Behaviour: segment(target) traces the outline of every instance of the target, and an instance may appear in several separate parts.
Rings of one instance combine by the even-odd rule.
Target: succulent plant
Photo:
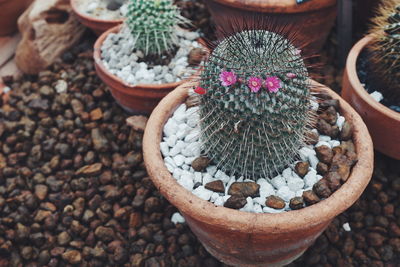
[[[232,175],[237,175],[252,179],[272,177],[295,161],[299,148],[305,144],[306,134],[315,121],[315,117],[310,108],[310,85],[308,77],[308,72],[299,50],[287,39],[279,34],[264,30],[244,30],[222,40],[211,53],[201,76],[199,85],[195,90],[200,96],[199,106],[202,147],[205,154],[214,161],[218,168]]]
[[[126,22],[135,40],[135,47],[146,55],[153,54],[160,54],[171,49],[175,43],[177,43],[176,29],[180,23],[187,23],[186,19],[180,15],[180,11],[177,6],[173,4],[171,0],[130,0],[128,7],[127,18]]]
[[[373,25],[371,29],[373,40],[369,45],[369,49],[371,52],[371,62],[370,66],[373,72],[373,76],[380,86],[380,90],[385,96],[390,98],[393,101],[400,102],[400,3],[396,0],[385,0],[380,7],[378,11],[378,16],[373,19]]]

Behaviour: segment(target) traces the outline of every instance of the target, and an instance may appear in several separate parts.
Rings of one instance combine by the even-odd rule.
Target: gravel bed
[[[128,7],[127,0],[125,0],[123,4],[119,5],[115,4],[115,3],[120,1],[111,1],[114,3],[108,4],[111,2],[108,0],[80,0],[78,3],[78,9],[83,13],[98,19],[107,20],[112,20],[123,19],[128,11]]]
[[[180,81],[194,74],[195,70],[189,67],[189,55],[192,50],[196,48],[200,48],[200,44],[196,40],[199,36],[198,32],[193,32],[177,29],[177,35],[179,40],[177,42],[178,50],[169,63],[166,55],[163,55],[161,59],[165,59],[166,64],[153,66],[148,62],[146,62],[144,55],[141,51],[136,51],[134,47],[134,39],[130,33],[128,27],[124,26],[118,33],[112,33],[107,36],[101,48],[101,55],[104,66],[113,74],[117,76],[131,86],[138,84],[158,84],[176,82]]]

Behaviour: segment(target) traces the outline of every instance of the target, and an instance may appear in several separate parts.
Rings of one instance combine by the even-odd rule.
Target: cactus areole
[[[310,109],[310,88],[307,69],[301,55],[301,51],[292,45],[290,41],[278,34],[264,30],[246,30],[227,37],[220,42],[211,54],[204,67],[199,86],[195,91],[201,88],[200,101],[200,119],[202,147],[205,154],[213,160],[221,170],[238,177],[242,176],[249,179],[271,178],[295,161],[299,150],[304,144],[306,132],[310,129],[314,117]]]

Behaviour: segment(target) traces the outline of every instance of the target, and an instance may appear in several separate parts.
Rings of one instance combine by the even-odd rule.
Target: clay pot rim
[[[166,121],[177,107],[187,98],[187,84],[181,85],[164,98],[154,110],[149,119],[145,130],[143,142],[143,152],[146,169],[155,186],[168,201],[179,209],[185,215],[208,224],[229,228],[236,231],[251,233],[269,232],[274,233],[307,229],[319,224],[324,221],[329,221],[348,208],[359,198],[371,179],[373,168],[373,148],[372,141],[366,126],[359,115],[355,112],[353,108],[331,90],[324,86],[312,81],[314,85],[320,86],[332,96],[340,101],[341,113],[348,120],[352,121],[354,128],[353,138],[358,156],[358,162],[353,168],[349,178],[345,184],[328,198],[318,203],[299,210],[285,212],[277,214],[259,214],[240,211],[218,206],[199,198],[178,184],[167,169],[162,158],[159,146],[162,134],[162,129]]]
[[[397,120],[400,124],[400,113],[395,111],[380,103],[373,99],[365,89],[362,85],[358,77],[356,63],[357,65],[357,60],[360,54],[373,39],[374,34],[369,34],[357,42],[352,48],[349,53],[346,63],[346,70],[348,79],[355,93],[367,103],[373,111],[381,114],[385,116],[390,117],[394,120]]]
[[[296,4],[296,0],[211,0],[223,5],[229,6],[245,10],[251,11],[255,11],[269,13],[295,13],[308,12],[331,7],[336,5],[337,0],[318,0],[318,2],[315,0],[300,4]]]
[[[158,84],[138,84],[134,86],[131,85],[122,80],[122,79],[111,73],[108,70],[104,65],[101,59],[101,47],[106,37],[111,33],[116,33],[121,29],[123,25],[121,24],[111,28],[100,35],[96,41],[94,45],[94,50],[93,55],[95,63],[100,70],[102,72],[112,80],[123,85],[123,88],[119,88],[118,90],[123,92],[129,94],[135,95],[134,89],[139,89],[152,90],[156,92],[165,91],[169,91],[173,88],[175,88],[183,83],[189,79],[185,79],[178,82]]]
[[[73,10],[75,14],[76,14],[83,19],[87,21],[91,21],[99,23],[121,23],[125,20],[124,18],[111,20],[112,19],[102,19],[94,17],[87,15],[79,10],[78,6],[78,2],[81,0],[70,0],[70,3]]]

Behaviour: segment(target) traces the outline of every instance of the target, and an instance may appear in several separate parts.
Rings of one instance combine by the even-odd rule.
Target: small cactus
[[[180,15],[180,11],[178,7],[173,4],[171,0],[130,0],[128,7],[127,18],[126,22],[135,40],[135,47],[146,55],[162,54],[164,52],[170,50],[177,42],[176,29],[180,23],[187,23],[186,19]]]
[[[371,53],[371,62],[370,67],[372,71],[372,75],[380,86],[379,89],[387,98],[398,103],[400,100],[400,3],[396,0],[385,0],[378,10],[378,16],[373,19],[372,23],[371,32],[374,40],[369,44],[368,48]]]
[[[310,108],[310,86],[307,69],[298,49],[292,45],[290,41],[278,34],[264,30],[244,30],[222,40],[210,55],[200,79],[200,84],[195,90],[200,96],[200,120],[202,147],[205,154],[214,161],[220,169],[232,175],[238,175],[250,179],[271,178],[295,160],[299,150],[304,144],[306,133],[315,121],[315,117]]]

